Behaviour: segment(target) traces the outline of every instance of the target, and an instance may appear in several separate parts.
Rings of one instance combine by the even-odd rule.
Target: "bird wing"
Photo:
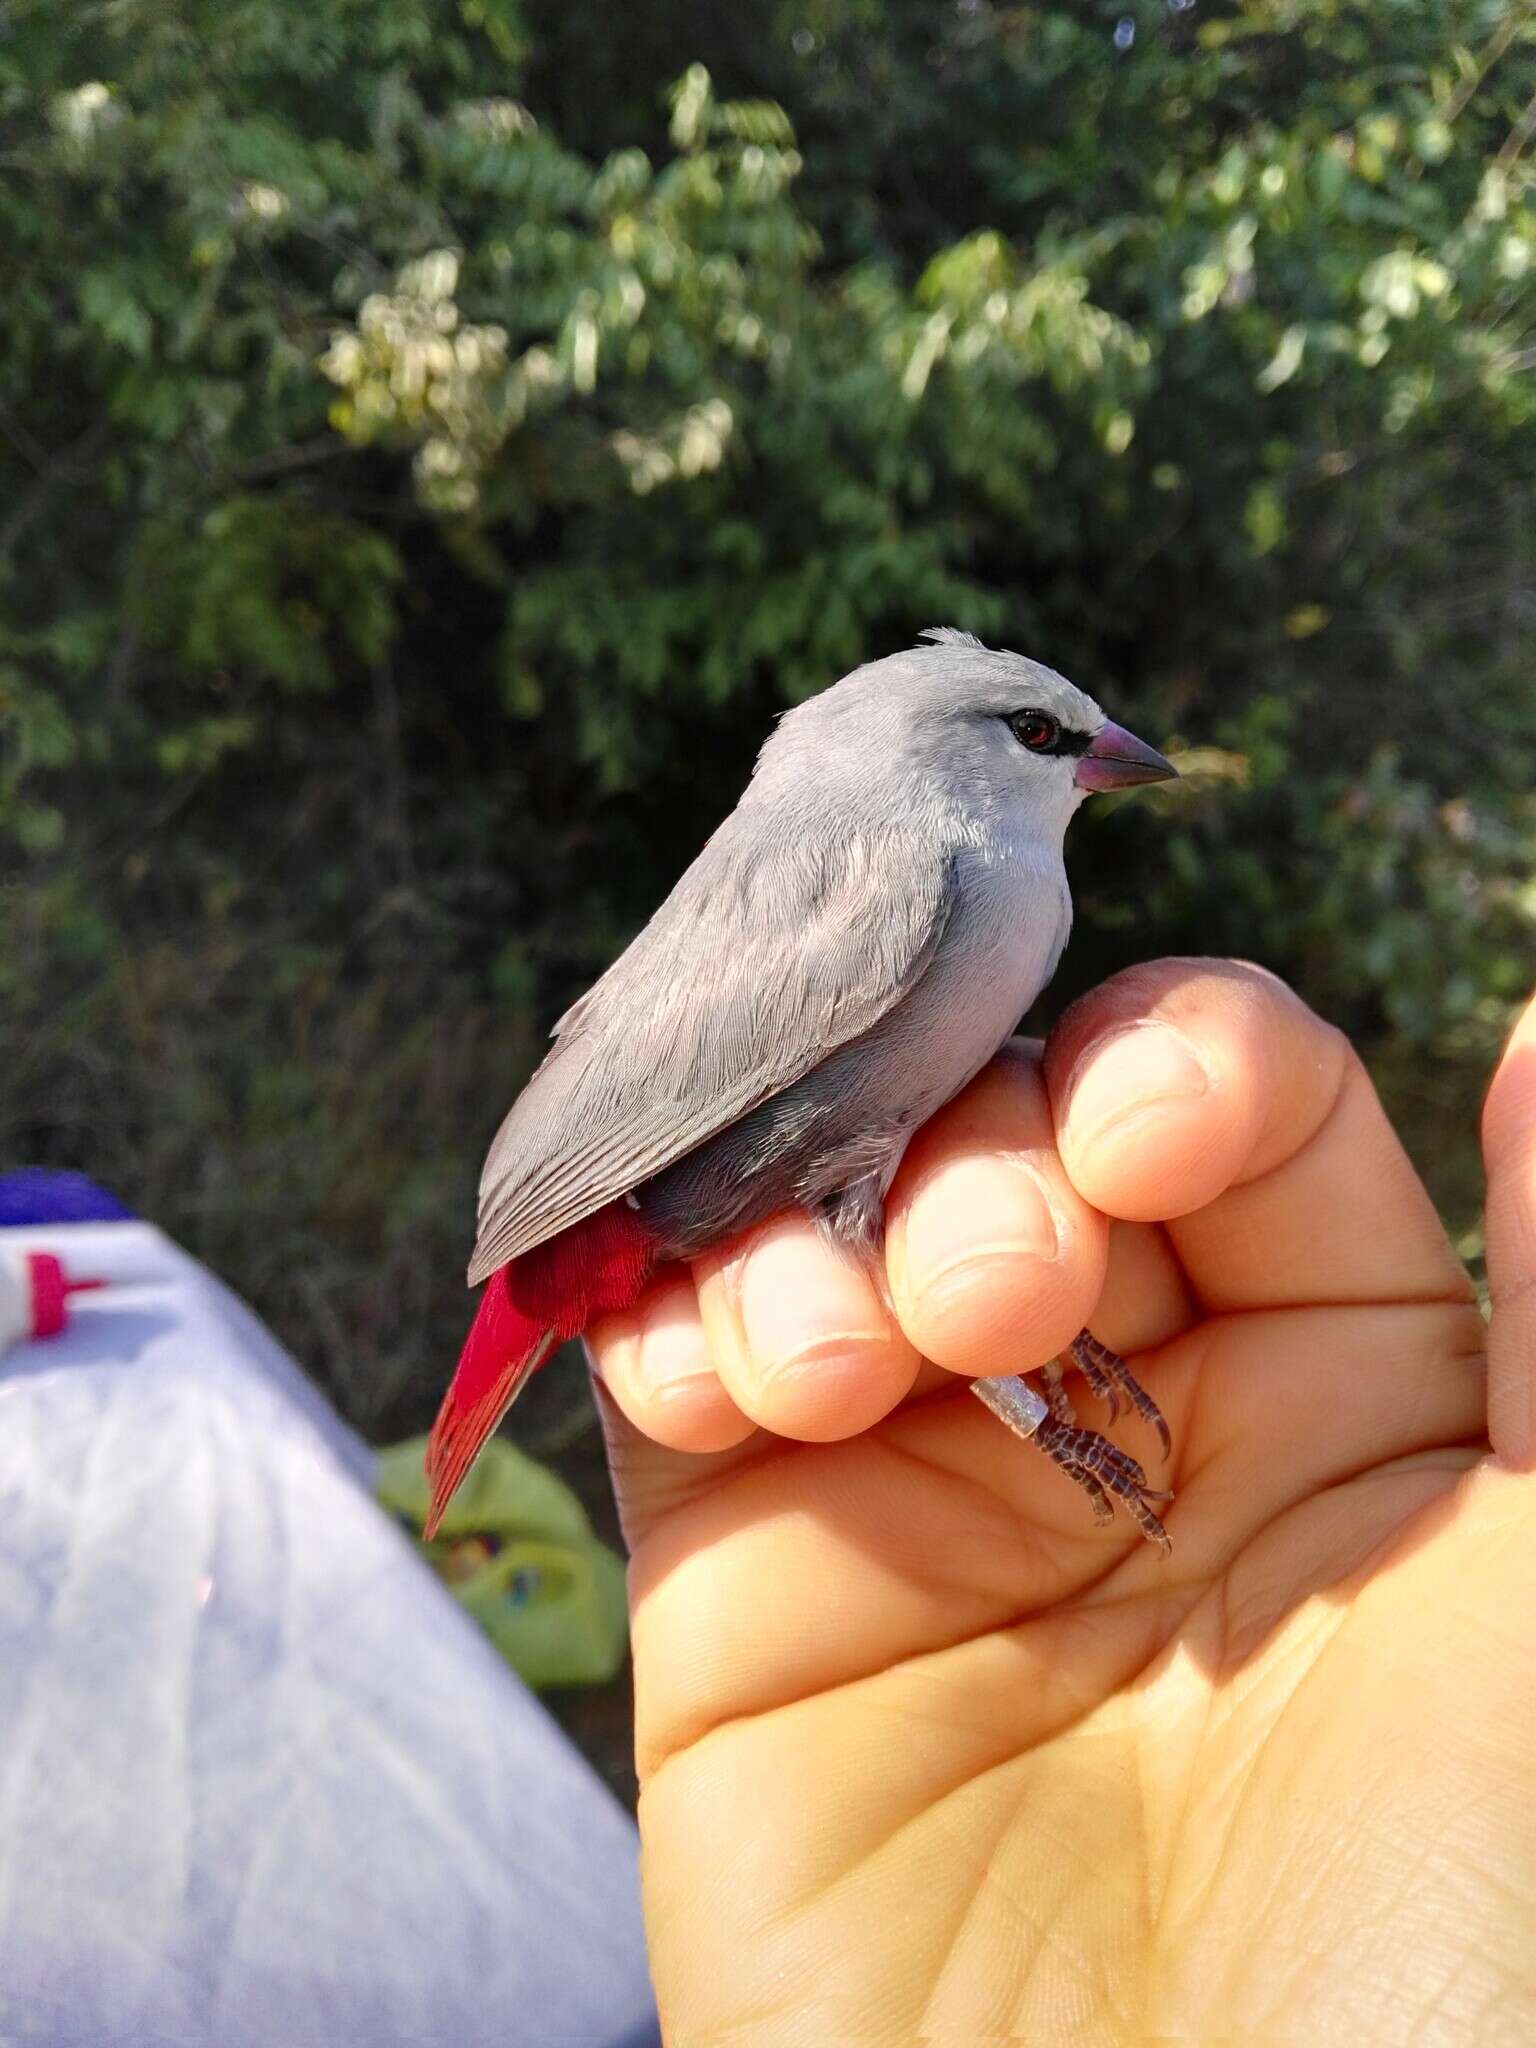
[[[632,1189],[815,1067],[835,1049],[869,1030],[920,978],[939,944],[953,895],[950,855],[933,837],[883,821],[831,837],[822,831],[765,836],[738,812],[728,819],[634,943],[555,1027],[555,1044],[506,1118],[488,1154],[481,1180],[477,1243],[468,1273],[471,1284]]]

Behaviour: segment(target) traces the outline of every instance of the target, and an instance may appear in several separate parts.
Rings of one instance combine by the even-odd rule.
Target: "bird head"
[[[786,716],[763,761],[808,783],[822,783],[854,761],[866,778],[891,774],[893,790],[909,789],[914,772],[924,789],[974,815],[1003,816],[1056,840],[1085,796],[1171,778],[1178,773],[1161,753],[1109,718],[1092,698],[1054,671],[1018,653],[989,647],[953,627],[926,631],[919,646],[863,667]]]

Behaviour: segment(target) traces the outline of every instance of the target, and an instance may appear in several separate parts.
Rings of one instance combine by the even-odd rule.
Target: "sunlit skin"
[[[1044,1049],[1012,1047],[914,1142],[889,1201],[890,1309],[797,1218],[668,1279],[591,1333],[630,1543],[644,1888],[652,1965],[669,2044],[932,2043],[1524,2043],[1536,2038],[1536,1422],[1536,1005],[1507,1053],[1486,1114],[1491,1330],[1355,1055],[1275,980],[1243,965],[1170,961],[1121,975],[1070,1010]],[[1077,1488],[998,1424],[952,1375],[1034,1367],[1087,1324],[1127,1354],[1174,1430],[1171,1467],[1134,1420],[1116,1432],[1175,1493],[1167,1563],[1122,1517],[1101,1528]],[[1105,1420],[1073,1380],[1083,1421]]]

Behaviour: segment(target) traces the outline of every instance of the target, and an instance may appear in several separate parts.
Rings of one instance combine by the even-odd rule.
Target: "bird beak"
[[[1112,791],[1171,778],[1177,778],[1178,772],[1162,754],[1117,724],[1106,722],[1095,735],[1085,754],[1079,760],[1074,777],[1077,787],[1092,792]]]

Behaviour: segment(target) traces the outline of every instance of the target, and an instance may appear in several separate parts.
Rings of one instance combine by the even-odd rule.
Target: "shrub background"
[[[479,1156],[551,1019],[636,927],[731,802],[774,711],[933,622],[957,622],[1048,659],[1148,735],[1192,750],[1181,789],[1087,812],[1073,831],[1078,936],[1047,1009],[1119,963],[1169,949],[1243,952],[1286,975],[1365,1046],[1466,1250],[1477,1252],[1470,1116],[1510,1004],[1533,980],[1536,709],[1530,666],[1536,452],[1536,10],[1485,0],[1127,0],[1106,7],[814,0],[754,8],[561,0],[79,0],[6,10],[0,42],[0,1159],[83,1166],[162,1223],[248,1295],[362,1429],[379,1440],[425,1425],[459,1340]],[[549,1442],[581,1427],[545,1403]]]

